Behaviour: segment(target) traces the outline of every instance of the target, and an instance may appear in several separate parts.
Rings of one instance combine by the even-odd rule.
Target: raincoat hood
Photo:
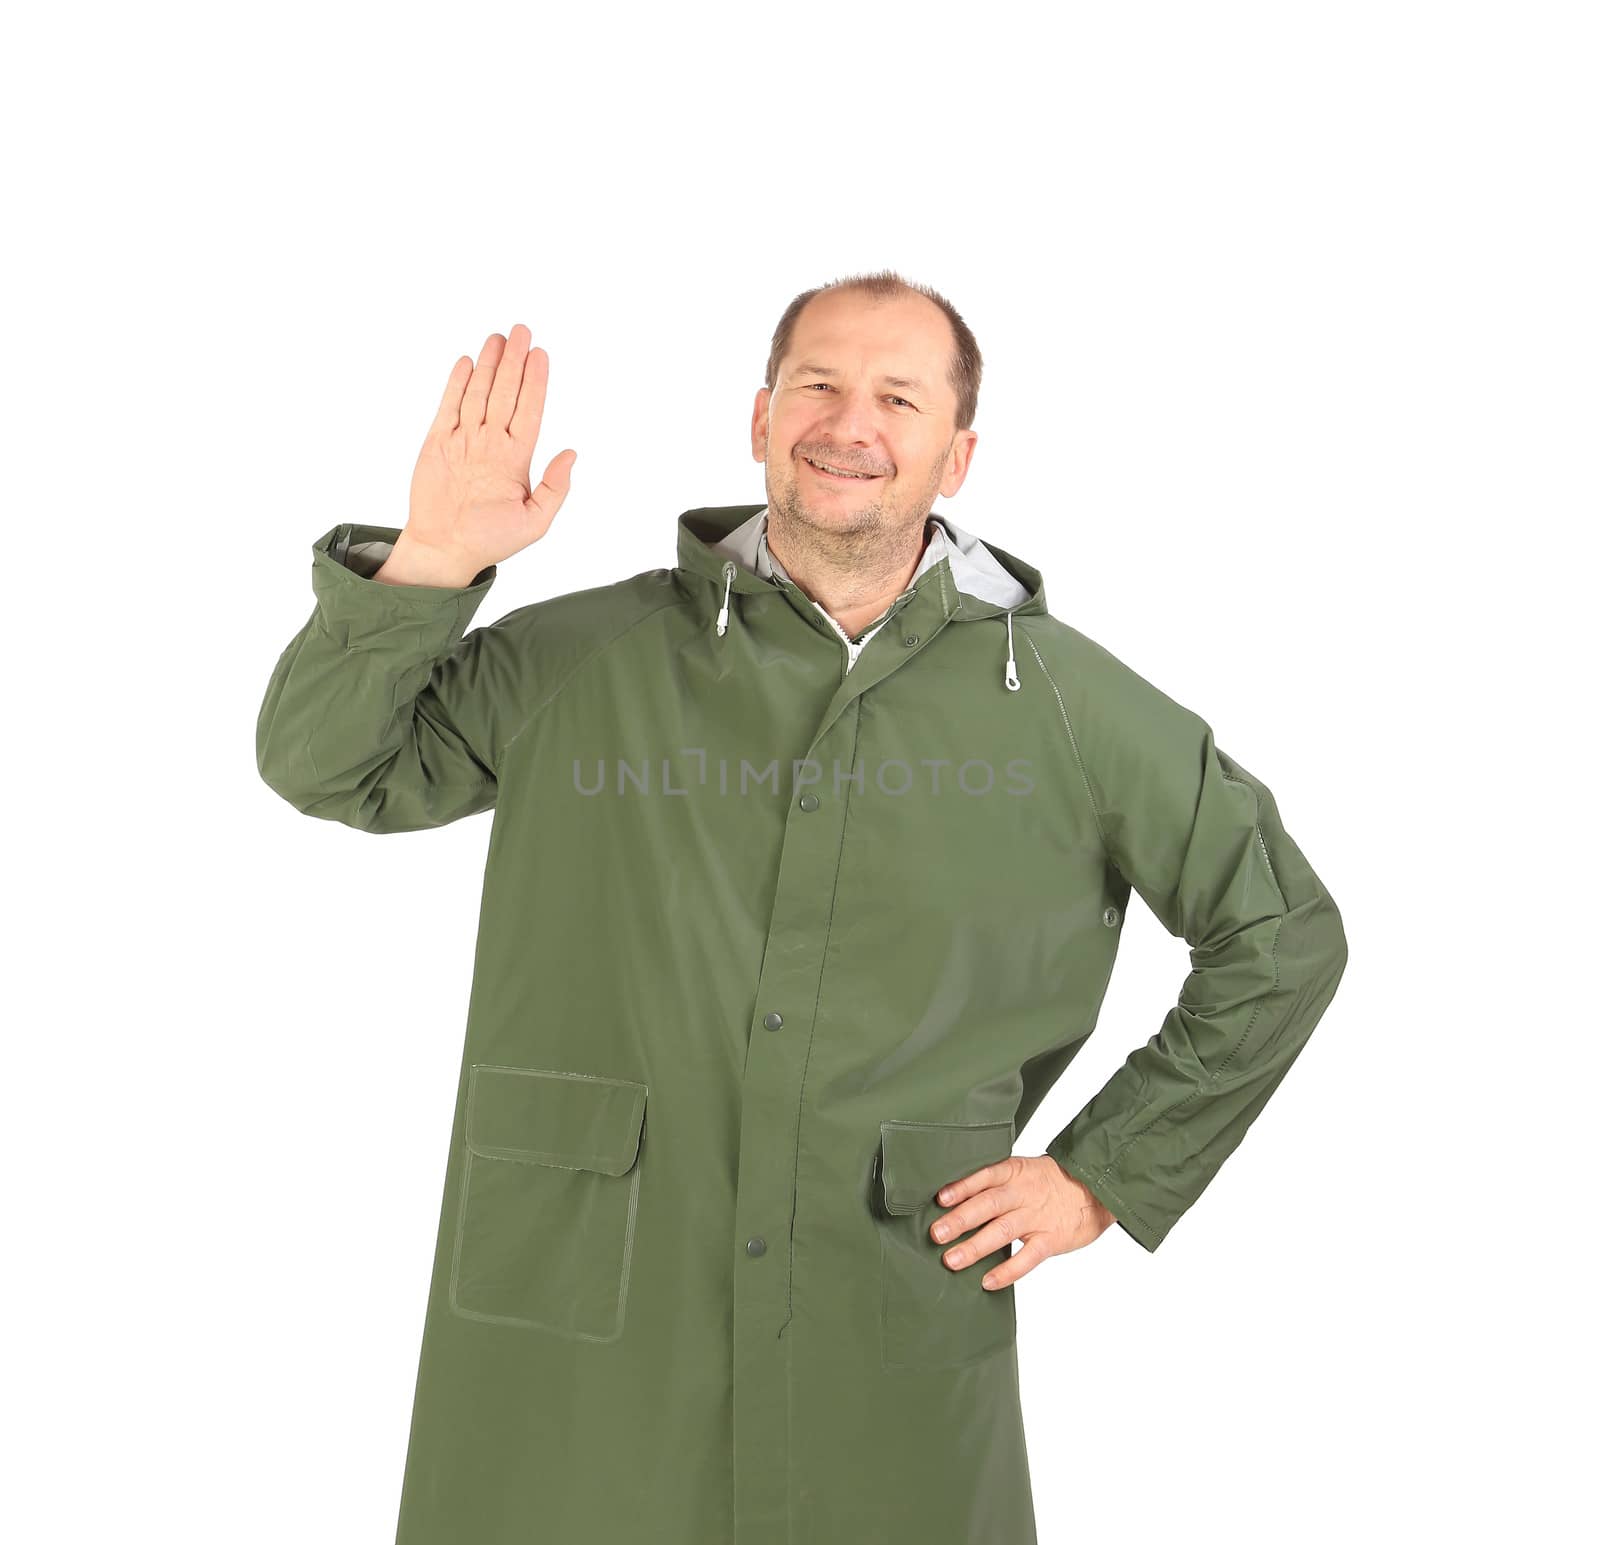
[[[1122,1236],[1154,1252],[1215,1177],[1304,1045],[1344,970],[1338,908],[1281,822],[1271,790],[1217,745],[1209,725],[1047,609],[1039,571],[938,516],[906,591],[855,641],[763,556],[759,504],[686,510],[677,520],[677,561],[471,624],[497,570],[458,588],[389,584],[374,577],[399,529],[341,522],[311,543],[312,612],[273,665],[255,728],[260,775],[295,811],[375,835],[419,832],[492,810],[466,1023],[433,1027],[462,1044],[438,1215],[396,1545],[866,1545],[1036,1545],[1020,1393],[1015,1295],[1067,1314],[1075,1297],[1074,1255],[987,1290],[1016,1236],[987,1233],[958,1270],[930,1235],[947,1182],[1015,1175],[1019,1137],[1095,1027],[1133,892],[1191,954],[1169,1012],[1098,1091],[1082,1090],[1029,1146],[1110,1209]],[[386,1073],[344,1057],[321,1071],[344,1084],[349,1120],[385,1096]],[[342,1206],[364,1206],[374,1166],[329,1175]]]

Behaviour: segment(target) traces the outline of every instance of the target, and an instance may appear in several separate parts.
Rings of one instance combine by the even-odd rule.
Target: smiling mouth
[[[802,455],[801,459],[819,476],[828,481],[837,483],[870,481],[877,480],[882,475],[847,472],[836,473]]]

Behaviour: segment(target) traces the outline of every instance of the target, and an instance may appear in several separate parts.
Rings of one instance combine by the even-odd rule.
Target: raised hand
[[[521,323],[513,325],[508,338],[494,332],[485,342],[476,365],[465,355],[455,363],[412,474],[409,519],[388,559],[373,577],[387,583],[464,586],[483,568],[500,562],[543,537],[568,492],[576,451],[563,449],[548,465],[538,486],[530,486],[531,468],[545,401],[550,360],[542,348],[530,348],[531,334]]]

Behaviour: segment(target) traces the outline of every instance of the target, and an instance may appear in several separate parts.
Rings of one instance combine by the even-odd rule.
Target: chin
[[[816,529],[831,531],[849,531],[882,524],[883,504],[876,498],[852,504],[832,503],[814,503],[800,494],[792,507],[798,511],[800,518]]]

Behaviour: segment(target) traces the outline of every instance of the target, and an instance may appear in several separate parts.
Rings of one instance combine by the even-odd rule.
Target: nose
[[[875,431],[872,413],[872,399],[866,393],[840,388],[828,396],[827,409],[822,421],[837,443],[842,445],[870,443]]]

